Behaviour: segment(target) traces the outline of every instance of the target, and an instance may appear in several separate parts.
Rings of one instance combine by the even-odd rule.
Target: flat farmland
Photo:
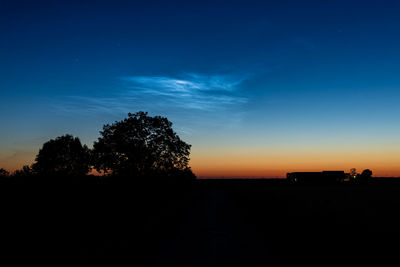
[[[280,180],[225,180],[200,180],[182,185],[171,184],[155,185],[150,183],[122,185],[80,185],[56,187],[11,186],[2,194],[3,212],[3,228],[2,249],[4,257],[12,257],[16,264],[27,261],[52,264],[66,262],[84,265],[120,265],[129,264],[137,266],[281,266],[312,265],[349,266],[371,264],[389,266],[397,263],[400,217],[400,186],[397,180],[381,181],[363,185],[349,184],[292,185]]]

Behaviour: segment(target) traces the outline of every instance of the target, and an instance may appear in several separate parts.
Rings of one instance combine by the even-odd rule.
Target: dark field
[[[297,266],[301,265],[326,266],[360,266],[370,264],[382,266],[399,265],[400,201],[400,181],[391,179],[383,180],[376,179],[368,184],[362,185],[350,184],[290,185],[281,180],[199,180],[181,185],[163,183],[156,186],[144,183],[126,185],[116,184],[111,185],[39,186],[9,185],[2,187],[2,218],[1,255],[3,260],[11,260],[16,266],[22,263],[58,265],[62,263],[115,266],[127,265],[140,266]]]

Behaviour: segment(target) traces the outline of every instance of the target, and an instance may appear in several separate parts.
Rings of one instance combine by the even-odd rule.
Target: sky
[[[67,133],[78,137],[91,148],[103,125],[124,119],[128,112],[147,111],[151,116],[158,115],[167,117],[180,137],[192,146],[190,166],[198,177],[283,177],[290,171],[348,170],[354,167],[361,171],[369,167],[376,176],[400,176],[400,16],[400,2],[395,1],[112,1],[35,1],[0,0],[0,167],[12,171],[32,162],[44,142]]]

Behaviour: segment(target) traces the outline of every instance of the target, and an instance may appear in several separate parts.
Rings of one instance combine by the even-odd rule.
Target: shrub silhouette
[[[361,174],[362,177],[365,177],[370,178],[372,175],[372,171],[369,169],[365,169]]]
[[[139,177],[153,177],[158,176],[183,177],[195,177],[188,165],[189,161],[190,145],[181,140],[177,134],[173,131],[171,122],[166,118],[158,116],[150,117],[147,112],[138,112],[134,114],[129,113],[127,118],[109,125],[104,125],[103,131],[100,132],[101,136],[94,144],[93,149],[93,166],[98,171],[120,176]]]
[[[2,168],[0,168],[0,177],[8,177],[9,176],[9,172],[6,170]]]
[[[32,166],[33,171],[38,174],[44,176],[54,175],[71,176],[79,176],[87,174],[90,170],[89,163],[89,159],[90,155],[89,150],[86,145],[82,145],[79,138],[68,135],[57,137],[54,141],[53,139],[43,144],[43,146],[36,157],[35,162]],[[26,171],[30,171],[27,168]]]
[[[17,170],[12,174],[16,177],[26,177],[34,175],[33,169],[29,166],[28,165],[24,165],[21,170]]]
[[[369,181],[372,175],[372,171],[369,169],[365,169],[359,176],[359,181],[361,182],[365,182]]]

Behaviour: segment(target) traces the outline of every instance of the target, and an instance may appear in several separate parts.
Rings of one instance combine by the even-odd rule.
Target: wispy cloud
[[[228,109],[232,107],[246,103],[247,99],[240,90],[240,86],[246,78],[232,75],[204,75],[192,73],[175,76],[132,76],[120,78],[121,82],[121,87],[110,92],[104,92],[99,96],[71,96],[63,97],[56,105],[58,109],[64,112],[73,111],[91,113],[97,113],[130,112],[141,109],[144,110],[177,110],[212,111]]]
[[[152,102],[159,102],[158,104],[168,105],[168,104],[183,108],[203,110],[212,110],[225,108],[231,105],[246,103],[246,98],[240,95],[239,86],[244,79],[230,76],[216,75],[208,76],[190,73],[179,77],[157,76],[134,76],[121,78],[126,82],[127,88],[126,95],[142,100],[152,100]]]

